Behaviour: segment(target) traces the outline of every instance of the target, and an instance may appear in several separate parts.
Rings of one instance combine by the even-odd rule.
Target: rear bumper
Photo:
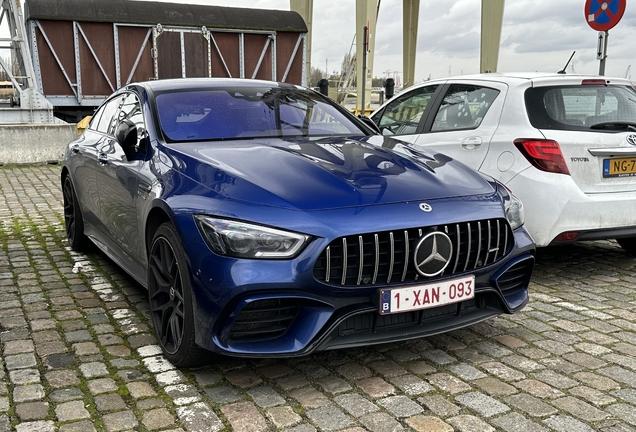
[[[606,239],[636,236],[636,192],[627,192],[586,194],[581,191],[570,176],[561,174],[545,173],[529,167],[506,184],[524,204],[525,226],[539,248],[555,243],[554,239],[560,234],[573,231],[581,233],[573,241]]]
[[[581,231],[579,235],[574,239],[569,241],[568,240],[554,241],[550,245],[558,245],[572,243],[579,241],[588,241],[610,239],[623,238],[636,237],[636,226],[630,226],[632,227],[614,228],[597,230]]]

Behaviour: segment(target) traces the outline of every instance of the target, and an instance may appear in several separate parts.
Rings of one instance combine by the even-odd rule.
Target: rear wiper
[[[606,122],[601,122],[590,126],[590,129],[629,129],[636,132],[636,122],[612,121],[608,121]]]

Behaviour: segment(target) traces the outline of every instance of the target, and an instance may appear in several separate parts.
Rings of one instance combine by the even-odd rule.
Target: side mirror
[[[134,122],[129,119],[125,119],[118,124],[115,132],[115,136],[117,141],[127,155],[134,152],[138,140],[137,133],[137,128]]]

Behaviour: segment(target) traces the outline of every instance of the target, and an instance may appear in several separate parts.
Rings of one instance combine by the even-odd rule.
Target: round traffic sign
[[[626,5],[626,0],[586,0],[585,9],[585,18],[589,26],[596,31],[607,31],[615,26],[620,20],[624,13]]]

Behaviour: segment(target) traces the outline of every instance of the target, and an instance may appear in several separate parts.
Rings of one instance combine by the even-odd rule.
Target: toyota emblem
[[[432,206],[426,203],[422,203],[418,205],[420,206],[419,207],[422,211],[427,212],[431,212],[432,210]]]
[[[626,139],[628,143],[634,146],[636,146],[636,134],[629,134]]]
[[[436,231],[427,234],[420,239],[416,247],[414,257],[414,263],[418,273],[426,277],[431,277],[436,276],[442,273],[450,263],[453,252],[453,247],[450,238],[444,232]]]

